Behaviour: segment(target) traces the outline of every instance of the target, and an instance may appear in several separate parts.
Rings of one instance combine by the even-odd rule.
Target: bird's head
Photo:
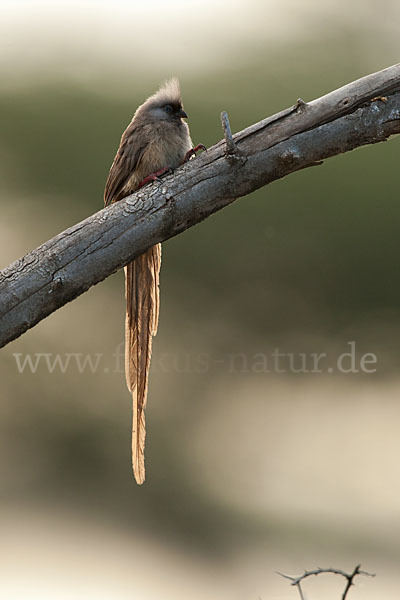
[[[155,120],[166,121],[180,123],[182,118],[187,118],[187,114],[183,109],[179,82],[177,78],[173,78],[168,81],[138,109],[138,113],[140,112],[141,116],[147,116]]]

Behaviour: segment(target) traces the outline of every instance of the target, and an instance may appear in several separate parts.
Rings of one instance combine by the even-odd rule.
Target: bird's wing
[[[158,243],[125,267],[126,287],[126,315],[125,338],[125,371],[128,388],[132,392],[133,404],[132,449],[132,462],[135,478],[138,484],[142,484],[145,478],[144,451],[146,430],[145,425],[145,409],[147,398],[148,377],[152,350],[152,336],[156,334],[158,321],[159,305],[159,273],[161,262],[161,244]]]
[[[144,128],[132,121],[121,137],[120,145],[109,172],[105,188],[104,197],[104,202],[105,206],[117,201],[126,195],[123,189],[130,177],[138,167],[148,143],[146,132]]]

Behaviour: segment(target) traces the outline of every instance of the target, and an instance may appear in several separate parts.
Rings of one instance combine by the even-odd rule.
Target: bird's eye
[[[172,114],[173,110],[172,106],[168,104],[164,107],[166,113],[168,114]]]

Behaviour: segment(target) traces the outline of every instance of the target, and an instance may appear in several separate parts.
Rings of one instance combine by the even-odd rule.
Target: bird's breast
[[[149,149],[150,155],[159,154],[160,165],[159,169],[166,167],[175,169],[182,164],[186,154],[192,145],[187,125],[183,123],[178,125],[174,124],[168,124],[158,129],[157,142]]]
[[[165,168],[174,169],[178,168],[182,163],[188,151],[192,148],[192,143],[187,125],[183,123],[181,127],[173,126],[153,127],[148,137],[151,141],[147,145],[143,152],[139,162],[135,170],[131,175],[125,187],[125,191],[130,193],[137,189],[140,183],[149,175]]]

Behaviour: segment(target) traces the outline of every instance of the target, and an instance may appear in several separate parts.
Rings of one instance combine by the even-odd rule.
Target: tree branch
[[[194,160],[181,167],[173,174],[96,213],[80,223],[66,230],[0,272],[0,348],[47,316],[132,260],[154,244],[179,234],[244,195],[300,169],[319,164],[328,157],[349,151],[362,145],[384,141],[392,134],[400,133],[400,64],[358,80],[309,103],[299,99],[295,105],[232,136],[227,117],[223,117],[226,138]]]

